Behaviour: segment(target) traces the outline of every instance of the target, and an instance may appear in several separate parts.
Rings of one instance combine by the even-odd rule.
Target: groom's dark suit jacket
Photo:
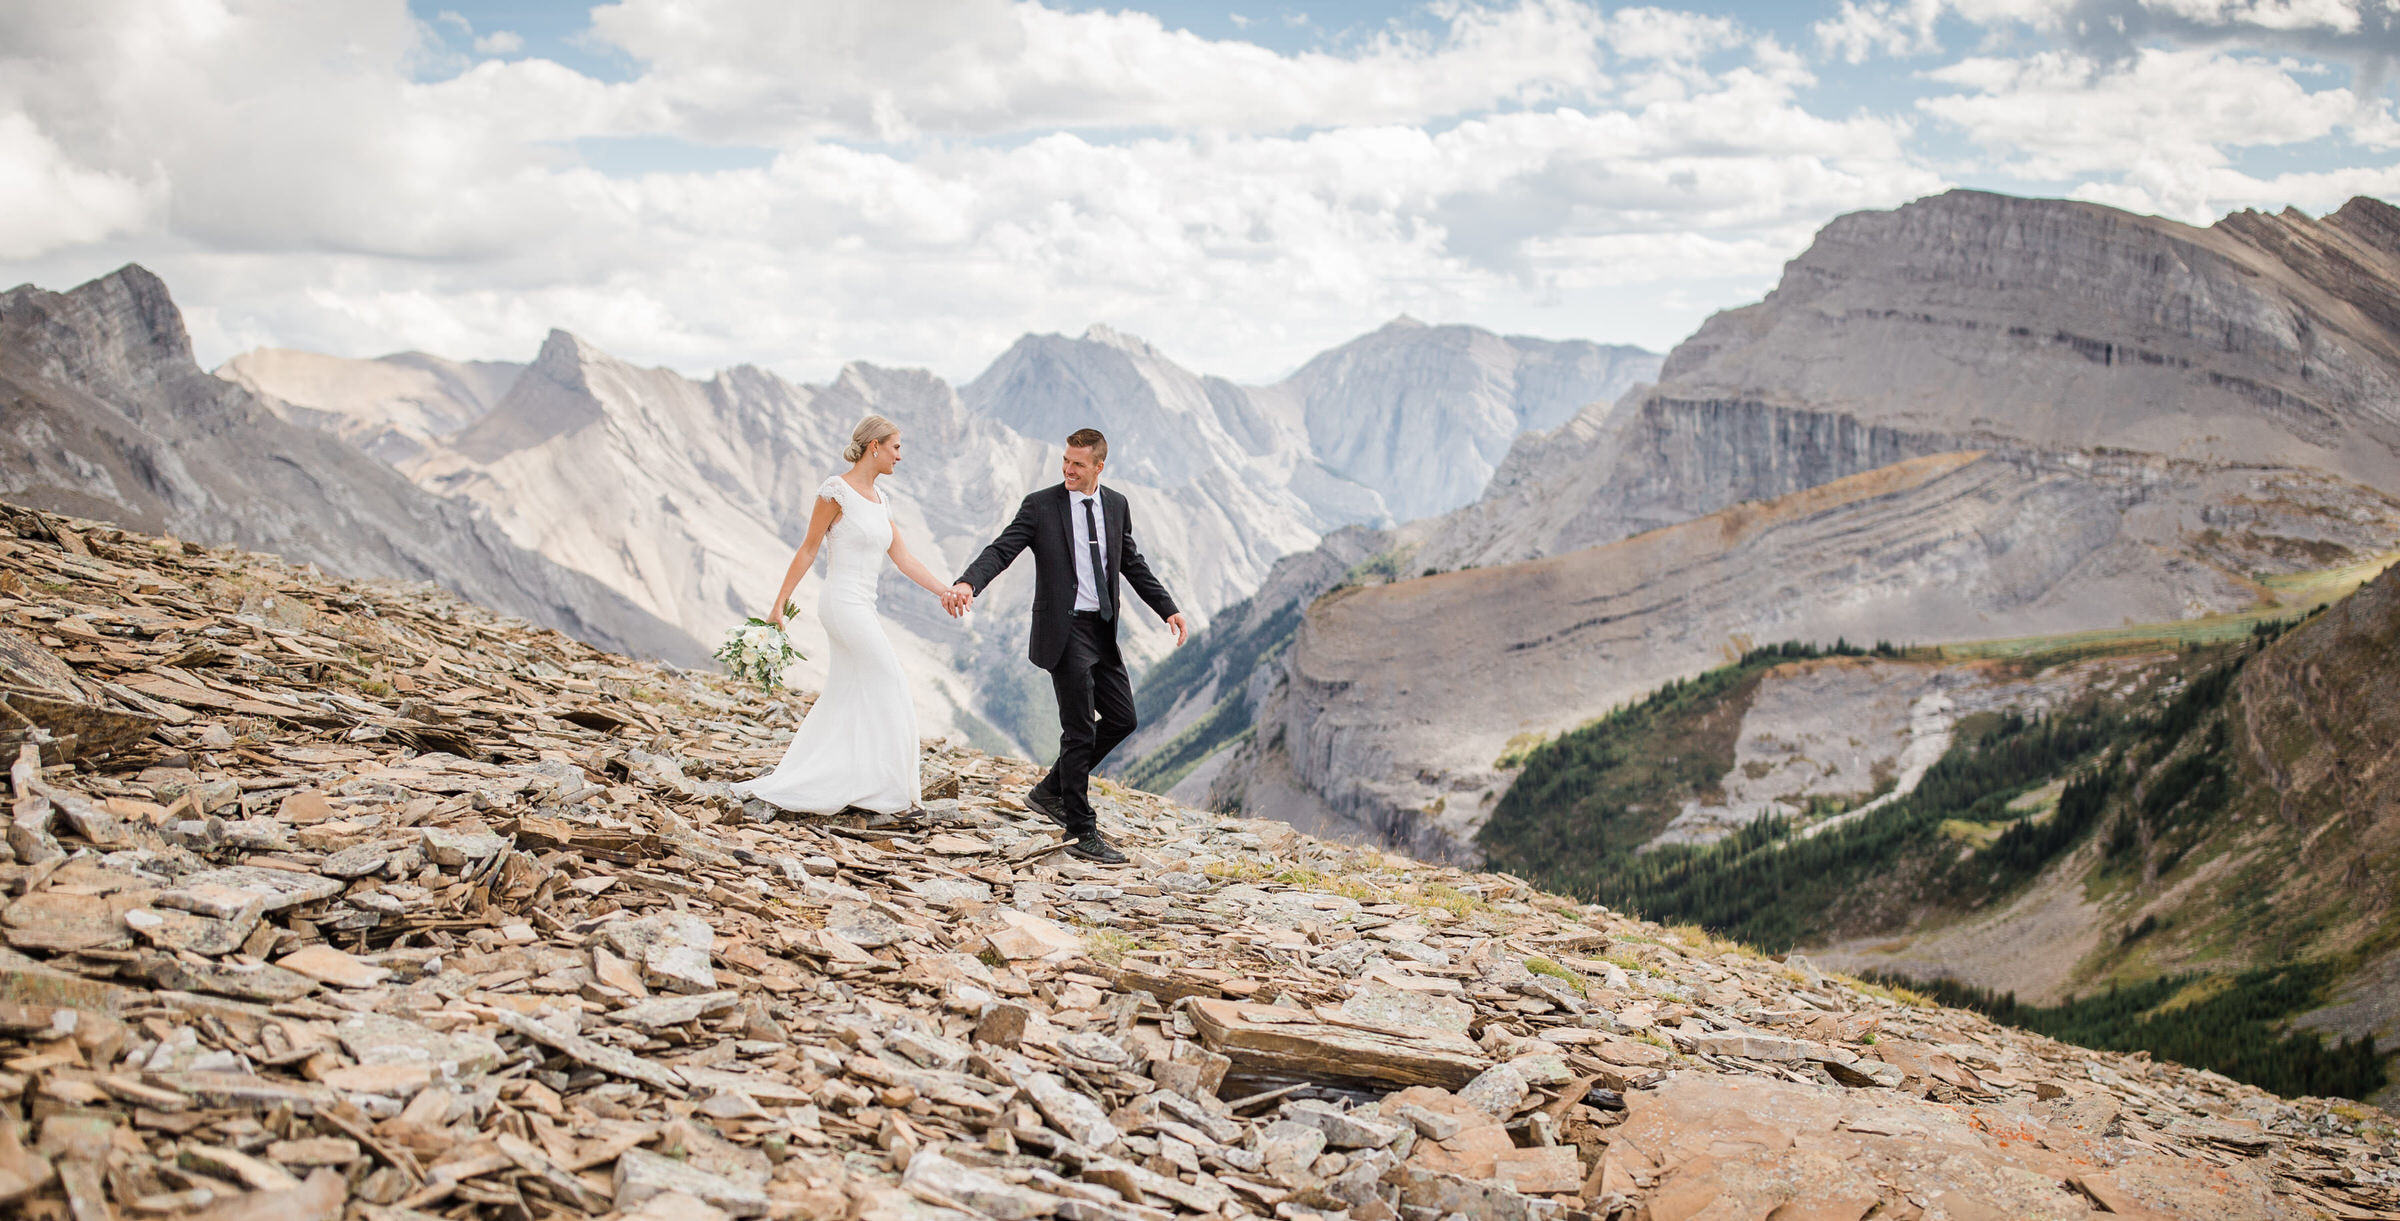
[[[1030,546],[1036,566],[1029,659],[1041,669],[1055,669],[1066,647],[1077,590],[1075,555],[1077,534],[1070,520],[1075,501],[1063,483],[1027,494],[1015,518],[957,579],[979,593]],[[1135,542],[1126,498],[1104,484],[1099,490],[1107,568],[1099,593],[1113,616],[1121,615],[1120,577],[1131,584],[1140,598],[1163,619],[1178,613],[1170,595],[1146,563]]]

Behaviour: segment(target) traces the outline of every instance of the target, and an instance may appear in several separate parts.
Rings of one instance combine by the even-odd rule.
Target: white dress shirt
[[[1104,503],[1095,494],[1076,493],[1070,490],[1070,511],[1073,527],[1077,590],[1073,609],[1077,611],[1099,611],[1102,607],[1100,588],[1105,574],[1093,572],[1090,523],[1098,523],[1101,531],[1099,543],[1104,563],[1107,550]],[[1086,514],[1086,504],[1091,506],[1090,518]]]

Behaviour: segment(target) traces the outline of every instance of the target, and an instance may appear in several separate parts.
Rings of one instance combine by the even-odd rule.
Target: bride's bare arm
[[[896,568],[905,576],[922,587],[938,595],[947,596],[948,587],[939,581],[931,571],[907,549],[899,531],[894,530],[893,541],[888,553]]]
[[[807,532],[788,569],[768,617],[769,622],[779,625],[783,622],[784,609],[802,578],[814,564],[825,535],[842,512],[835,501],[819,497],[815,503]]]

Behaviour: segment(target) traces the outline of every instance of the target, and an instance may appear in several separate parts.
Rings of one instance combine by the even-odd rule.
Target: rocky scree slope
[[[12,807],[0,908],[0,1202],[29,1215],[264,1218],[527,1216],[1165,1219],[1170,1216],[1651,1218],[1788,1213],[1844,1218],[2367,1216],[2400,1203],[2389,1119],[2351,1106],[2285,1101],[2179,1066],[2077,1049],[1538,891],[1520,882],[1322,843],[1270,823],[1224,819],[1130,790],[1106,789],[1103,818],[1136,855],[1133,868],[1086,869],[1012,802],[1032,769],[965,750],[938,749],[926,811],[911,820],[755,821],[725,788],[774,757],[805,698],[766,697],[714,677],[607,655],[417,586],[351,581],[46,513],[0,510],[0,602],[11,698],[32,683],[53,697],[10,734]]]
[[[180,315],[160,279],[136,265],[61,295],[23,286],[0,296],[0,391],[8,405],[0,421],[0,491],[27,503],[128,521],[184,536],[265,548],[344,574],[436,581],[479,601],[620,649],[692,663],[708,652],[691,636],[591,577],[514,545],[502,530],[466,506],[426,494],[382,464],[334,437],[286,422],[252,393],[206,374],[196,366]]]
[[[1559,732],[1759,640],[1976,640],[2233,612],[2273,600],[2260,581],[2363,561],[2394,548],[2392,382],[2400,375],[2400,337],[2365,285],[2400,290],[2388,205],[2360,199],[2329,218],[2240,216],[2206,231],[2086,205],[1955,192],[1886,213],[1861,213],[1830,224],[1765,303],[1717,316],[1669,357],[1658,384],[1518,445],[1480,503],[1395,533],[1377,580],[1435,574],[1320,600],[1269,670],[1246,753],[1215,765],[1209,801],[1344,834],[1472,859],[1468,839],[1509,777],[1493,765],[1510,739]]]

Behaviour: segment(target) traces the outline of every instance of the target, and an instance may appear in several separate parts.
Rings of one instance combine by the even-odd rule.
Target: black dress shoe
[[[1099,864],[1113,865],[1127,863],[1129,858],[1112,846],[1096,829],[1068,844],[1066,850],[1069,855]]]
[[[1042,794],[1038,789],[1028,791],[1022,800],[1022,804],[1029,809],[1040,813],[1063,828],[1069,824],[1063,805],[1058,798]]]

